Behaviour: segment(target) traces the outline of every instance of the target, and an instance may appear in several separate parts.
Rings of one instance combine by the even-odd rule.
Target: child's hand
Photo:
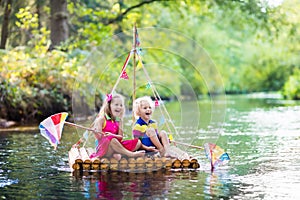
[[[154,131],[156,130],[152,127],[148,128],[147,127],[147,131]]]
[[[98,134],[96,133],[101,133],[97,128],[93,128],[93,133]]]
[[[104,132],[105,136],[116,135],[111,133],[112,132],[105,132],[105,134]]]
[[[148,146],[150,147],[146,146],[145,149],[145,150],[154,152],[158,152],[158,148],[157,150],[154,146]]]

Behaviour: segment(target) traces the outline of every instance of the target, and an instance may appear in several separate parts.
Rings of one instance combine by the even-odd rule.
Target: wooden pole
[[[71,126],[76,127],[87,130],[92,131],[96,131],[94,129],[85,127],[80,125],[75,124],[70,122],[65,121],[64,124]]]
[[[137,40],[136,36],[136,32],[137,30],[136,28],[136,24],[134,24],[133,31],[133,89],[132,102],[133,104],[136,98],[136,38]],[[134,113],[133,111],[132,114],[132,118],[133,124],[135,119]]]
[[[192,145],[180,142],[174,141],[170,141],[174,143],[174,144],[178,144],[186,146],[193,148],[195,148],[203,150],[205,148],[198,146]]]
[[[94,129],[86,127],[80,125],[65,121],[64,124],[75,127],[83,129],[97,133],[105,134],[103,132],[99,131],[97,131]]]

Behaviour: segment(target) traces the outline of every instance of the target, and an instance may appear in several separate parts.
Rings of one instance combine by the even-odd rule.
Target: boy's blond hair
[[[153,112],[155,108],[154,103],[151,98],[152,97],[146,96],[142,96],[144,97],[137,98],[133,103],[133,111],[135,118],[137,118],[141,115],[139,113],[139,109],[140,109],[143,102],[144,102],[148,103],[151,107],[151,108]]]

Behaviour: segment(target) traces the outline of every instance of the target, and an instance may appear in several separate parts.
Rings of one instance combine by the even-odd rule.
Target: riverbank
[[[5,127],[0,127],[0,133],[3,132],[26,132],[39,131],[38,126],[39,125],[30,125],[26,126],[17,126],[7,127],[3,128]]]

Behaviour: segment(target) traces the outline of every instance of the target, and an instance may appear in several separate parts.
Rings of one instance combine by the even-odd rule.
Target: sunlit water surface
[[[293,101],[283,101],[278,98],[247,95],[249,96],[227,96],[226,116],[223,128],[216,143],[227,150],[232,159],[227,166],[223,166],[211,172],[209,163],[202,150],[186,149],[200,161],[201,167],[198,171],[166,171],[162,170],[154,172],[142,173],[111,172],[71,174],[68,170],[67,153],[70,148],[79,138],[79,134],[72,129],[65,128],[63,138],[58,150],[54,151],[46,140],[42,138],[38,131],[22,132],[0,132],[0,199],[281,199],[300,199],[300,103]],[[205,136],[198,134],[193,143],[200,146]],[[198,132],[208,132],[213,130],[208,130]],[[200,106],[205,103],[199,102]]]

